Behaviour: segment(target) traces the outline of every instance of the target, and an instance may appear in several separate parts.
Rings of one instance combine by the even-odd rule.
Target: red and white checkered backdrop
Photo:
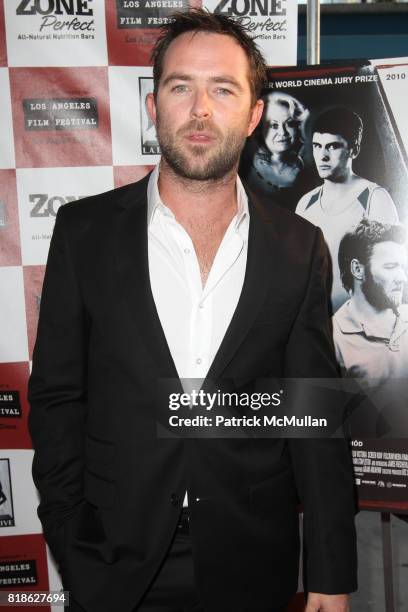
[[[36,511],[38,500],[31,476],[32,451],[27,426],[28,405],[26,391],[35,336],[45,264],[57,209],[68,202],[141,179],[159,159],[155,132],[146,114],[144,100],[152,85],[149,57],[161,23],[165,22],[171,12],[201,5],[199,0],[0,0],[0,405],[0,590],[56,590],[61,586],[58,574],[45,544]],[[234,15],[251,26],[268,58],[276,65],[296,64],[297,8],[296,0],[284,0],[270,4],[266,15],[250,13],[250,0],[207,1],[204,7]]]

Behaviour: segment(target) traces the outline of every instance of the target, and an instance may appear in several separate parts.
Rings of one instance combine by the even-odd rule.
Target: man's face
[[[319,176],[323,179],[331,180],[335,182],[340,181],[347,175],[347,167],[351,166],[352,152],[347,142],[342,136],[328,133],[323,133],[315,132],[313,135],[313,154]]]
[[[362,290],[368,302],[377,309],[382,310],[389,308],[397,309],[402,302],[404,286],[407,281],[407,254],[405,246],[391,241],[387,241],[374,245],[370,260],[367,266],[365,266],[365,276],[362,286]]]
[[[238,165],[239,157],[247,136],[254,130],[262,114],[263,103],[260,99],[252,108],[249,79],[249,63],[244,51],[234,39],[229,36],[203,32],[193,33],[189,32],[181,35],[172,42],[166,52],[156,102],[151,94],[146,98],[149,113],[156,126],[158,139],[164,159],[176,174],[192,180],[214,180],[222,178]]]
[[[263,123],[263,132],[265,143],[269,151],[273,153],[282,153],[293,148],[298,136],[298,124],[292,117],[288,108],[280,104],[271,104],[267,107]]]

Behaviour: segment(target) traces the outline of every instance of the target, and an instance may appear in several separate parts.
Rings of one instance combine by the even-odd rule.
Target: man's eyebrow
[[[232,77],[228,75],[218,75],[220,76],[212,77],[211,76],[210,81],[221,84],[226,83],[231,85],[242,92],[242,88],[243,89],[241,85],[237,80]]]
[[[341,147],[345,145],[341,142],[337,141],[332,141],[328,142],[323,145],[319,142],[314,140],[312,140],[312,144],[315,145],[322,146],[326,147],[336,145],[339,147]]]
[[[170,73],[164,80],[162,85],[166,85],[170,82],[175,80],[186,81],[190,81],[194,78],[192,76],[187,74],[174,72]]]
[[[210,82],[222,84],[228,84],[236,88],[237,90],[242,91],[242,86],[237,80],[232,77],[228,75],[217,75],[219,76],[210,77],[209,80]],[[173,81],[191,81],[195,78],[191,75],[183,73],[173,72],[166,77],[163,82],[163,86],[164,86]]]

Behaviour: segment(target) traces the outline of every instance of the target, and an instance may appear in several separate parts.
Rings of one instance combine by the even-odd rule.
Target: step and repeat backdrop
[[[145,97],[152,89],[150,54],[161,24],[167,22],[172,12],[202,6],[211,11],[227,14],[245,24],[257,39],[270,65],[295,65],[297,50],[297,3],[292,0],[69,0],[0,0],[0,257],[0,590],[57,590],[61,586],[58,573],[44,541],[36,510],[39,501],[31,477],[32,449],[27,427],[28,407],[26,389],[35,338],[44,272],[50,240],[58,208],[66,203],[140,179],[158,162],[160,153],[154,129],[145,111]],[[50,610],[50,606],[37,609]]]
[[[140,179],[158,162],[160,152],[153,126],[146,113],[145,97],[153,89],[149,56],[161,24],[166,22],[172,12],[199,6],[234,17],[246,25],[257,39],[270,65],[277,68],[270,69],[263,120],[244,150],[240,172],[250,187],[272,206],[282,205],[322,227],[333,261],[333,325],[338,359],[346,376],[359,377],[366,389],[374,380],[404,379],[408,369],[408,319],[405,238],[384,224],[405,225],[408,209],[408,119],[403,105],[408,96],[408,59],[365,61],[325,67],[287,68],[296,64],[297,6],[294,0],[118,0],[0,0],[0,327],[0,589],[59,590],[60,578],[44,541],[36,511],[38,500],[31,478],[32,449],[28,433],[26,389],[35,337],[45,265],[57,209],[66,203]],[[352,443],[359,498],[381,509],[395,503],[402,510],[408,506],[408,454],[406,440],[379,436],[381,415],[374,421],[375,436],[355,436]],[[361,240],[370,241],[371,267],[361,259]],[[353,179],[345,186],[339,178],[346,169],[352,170]],[[357,229],[362,218],[380,225]],[[363,282],[357,263],[369,270]],[[344,255],[338,264],[339,248]],[[374,264],[374,248],[379,260]]]

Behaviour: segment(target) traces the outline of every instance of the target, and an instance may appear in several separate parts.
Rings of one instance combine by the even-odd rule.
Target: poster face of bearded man
[[[355,229],[344,236],[339,246],[339,264],[343,285],[351,297],[333,316],[333,330],[337,359],[345,375],[360,378],[367,386],[374,386],[393,378],[405,378],[408,374],[408,305],[404,303],[404,291],[407,281],[407,266],[406,233],[403,226],[383,224],[365,219]]]
[[[387,308],[398,309],[402,302],[404,285],[407,280],[406,270],[407,266],[407,255],[405,246],[391,241],[387,241],[374,245],[371,257],[369,262],[365,269],[365,278],[362,284],[362,290],[368,302],[375,308],[379,310],[383,310]]]

